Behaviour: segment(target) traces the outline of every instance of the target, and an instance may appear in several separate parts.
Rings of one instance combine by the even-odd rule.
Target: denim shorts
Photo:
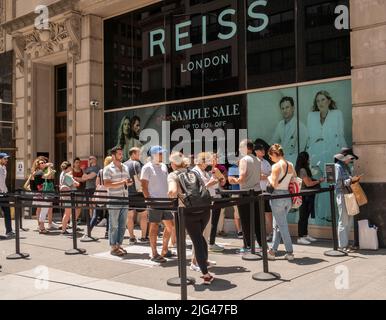
[[[152,223],[161,223],[161,221],[166,220],[174,220],[174,218],[173,214],[169,211],[163,210],[155,210],[149,209],[148,212],[149,212],[148,217],[149,222]]]

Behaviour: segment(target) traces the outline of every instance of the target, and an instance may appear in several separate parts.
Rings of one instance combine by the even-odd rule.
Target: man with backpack
[[[169,258],[173,256],[172,252],[168,250],[168,245],[174,226],[174,218],[172,212],[162,209],[148,209],[149,224],[149,234],[150,244],[152,251],[152,256],[151,260],[155,262],[162,263],[166,262],[165,257]],[[151,160],[143,166],[140,177],[142,186],[142,190],[145,198],[168,198],[168,184],[167,182],[168,172],[167,166],[163,163],[163,153],[166,151],[160,146],[154,146],[150,148],[149,152]],[[161,255],[157,252],[157,244],[158,228],[161,221],[165,226],[163,237],[163,243]]]
[[[195,266],[195,271],[200,271],[202,274],[203,284],[210,285],[215,278],[207,271],[210,264],[208,258],[208,248],[207,239],[204,238],[203,232],[207,225],[210,218],[210,214],[211,196],[204,183],[197,172],[188,169],[189,163],[188,159],[183,157],[183,154],[179,152],[173,152],[170,157],[170,161],[172,170],[168,177],[168,196],[171,198],[179,197],[179,207],[200,207],[200,209],[194,212],[188,212],[184,213],[186,229],[192,241],[194,250],[194,257],[191,264]]]

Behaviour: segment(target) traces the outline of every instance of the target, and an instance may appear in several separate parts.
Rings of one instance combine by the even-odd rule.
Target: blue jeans
[[[289,231],[287,219],[287,215],[292,206],[292,202],[290,198],[284,198],[282,199],[274,199],[270,201],[272,211],[273,219],[273,243],[272,250],[277,251],[282,238],[284,243],[285,247],[287,253],[293,253],[293,249],[291,237]],[[273,195],[288,194],[288,190],[276,190],[271,194]]]
[[[7,234],[11,232],[12,232],[12,225],[11,218],[10,209],[11,208],[3,206],[5,207],[1,207],[2,210],[4,214],[4,218],[6,233]]]
[[[109,208],[109,242],[110,246],[118,245],[122,245],[126,229],[128,212],[128,208],[115,207],[111,206]]]
[[[351,227],[353,220],[353,216],[348,216],[347,211],[344,199],[344,194],[340,192],[336,192],[336,198],[339,216],[338,223],[338,231],[337,229],[338,237],[338,244],[339,248],[344,248],[348,246],[349,244],[349,235]]]

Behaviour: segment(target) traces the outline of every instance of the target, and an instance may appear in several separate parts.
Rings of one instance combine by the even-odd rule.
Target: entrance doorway
[[[67,64],[55,66],[55,168],[60,171],[60,165],[63,161],[67,160]]]

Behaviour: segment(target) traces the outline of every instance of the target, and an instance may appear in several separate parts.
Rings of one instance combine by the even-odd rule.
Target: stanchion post
[[[265,200],[263,193],[258,196],[259,205],[260,223],[260,228],[262,240],[262,248],[263,268],[263,272],[256,273],[252,275],[252,279],[259,281],[270,281],[280,279],[280,274],[272,272],[269,272],[268,263],[268,259],[267,252],[268,248],[266,236],[266,229],[264,198]]]
[[[14,203],[15,217],[15,235],[16,249],[16,253],[10,255],[6,257],[7,259],[12,260],[27,258],[29,257],[29,253],[21,253],[20,250],[20,219],[21,211],[22,209],[20,200],[18,195],[15,195]]]
[[[73,245],[73,249],[70,249],[64,252],[66,253],[64,254],[69,255],[83,254],[87,251],[85,249],[81,249],[77,247],[77,227],[76,218],[75,199],[75,195],[72,191],[70,195],[71,199],[71,205],[72,225],[72,233]]]
[[[24,212],[24,206],[22,206],[20,214],[20,229],[24,231],[25,232],[29,231],[29,228],[23,228],[23,224]],[[20,191],[18,191],[17,192],[20,196]]]
[[[179,207],[175,214],[175,222],[177,241],[178,268],[178,277],[174,277],[167,280],[167,284],[171,286],[181,286],[181,300],[187,300],[183,298],[183,291],[187,293],[187,289],[183,289],[182,287],[195,283],[195,279],[192,277],[187,277],[186,272],[186,254],[185,231],[185,221],[181,221],[184,211],[182,207]],[[184,277],[185,280],[183,280],[183,273]],[[181,226],[183,222],[184,226]]]
[[[85,192],[86,200],[87,211],[86,216],[86,222],[87,234],[83,234],[85,235],[79,240],[82,242],[88,242],[97,241],[98,239],[91,236],[90,216],[90,214],[91,206],[89,202],[90,198],[90,193],[87,189]],[[95,211],[95,208],[94,209]]]
[[[333,250],[329,250],[325,252],[324,251],[324,255],[334,257],[340,257],[348,255],[346,254],[348,253],[338,250],[337,228],[336,219],[335,200],[334,185],[330,185],[329,189],[330,205],[332,223],[332,227],[333,245]]]
[[[249,204],[250,224],[250,239],[251,253],[247,253],[242,256],[242,259],[245,260],[250,261],[254,261],[261,260],[261,256],[256,254],[255,245],[255,203],[256,199],[255,198],[255,194],[254,190],[250,190],[249,193]]]

